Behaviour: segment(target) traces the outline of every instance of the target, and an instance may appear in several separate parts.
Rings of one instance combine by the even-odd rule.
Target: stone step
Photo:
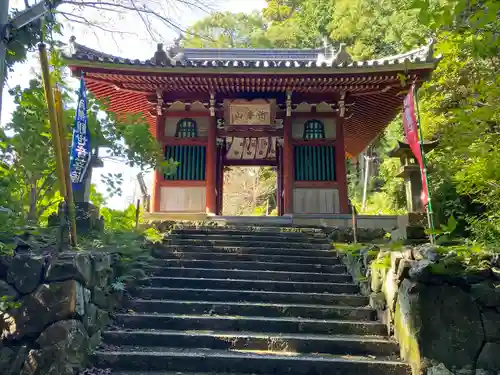
[[[368,298],[357,294],[339,294],[317,293],[292,293],[264,291],[240,290],[208,289],[180,288],[163,288],[141,287],[135,291],[135,295],[139,298],[147,299],[186,300],[198,300],[228,302],[260,302],[279,303],[332,304],[346,306],[364,306],[368,305]]]
[[[212,246],[239,247],[237,246],[252,247],[276,247],[281,248],[304,249],[327,250],[332,249],[332,245],[325,243],[315,244],[317,243],[312,243],[276,241],[262,241],[258,239],[252,241],[246,240],[231,239],[231,240],[208,240],[185,239],[168,238],[163,242],[169,245],[186,246],[201,245],[209,247]]]
[[[127,308],[139,313],[158,313],[212,315],[249,316],[276,317],[297,317],[316,319],[333,319],[366,320],[371,321],[375,319],[375,311],[366,307],[357,307],[329,305],[290,304],[239,302],[229,302],[182,300],[154,300],[132,299],[127,302]]]
[[[156,245],[153,251],[154,255],[161,258],[169,257],[172,252],[193,253],[206,253],[211,252],[216,253],[239,254],[257,254],[272,255],[297,256],[318,257],[323,258],[328,257],[337,258],[337,254],[335,250],[330,249],[326,250],[298,249],[274,247],[251,247],[239,246],[235,247],[227,246],[206,246],[200,245],[196,246],[186,245],[181,246],[175,245]]]
[[[223,252],[219,253],[214,251],[202,252],[186,252],[181,249],[177,249],[170,252],[162,252],[162,258],[193,260],[208,260],[233,261],[282,263],[319,264],[331,265],[340,264],[340,259],[334,256],[325,256],[321,257],[313,256],[298,256],[290,254],[284,255],[274,255],[253,253],[227,252]],[[160,259],[159,260],[151,262],[152,265],[163,266],[165,262]]]
[[[305,272],[268,271],[262,270],[245,270],[223,269],[185,267],[172,267],[168,268],[151,266],[147,270],[156,276],[171,277],[191,277],[229,279],[253,279],[264,280],[287,281],[322,282],[352,282],[352,278],[350,274],[340,272],[335,274],[331,273]]]
[[[232,279],[191,278],[173,277],[152,277],[148,279],[152,287],[188,288],[201,289],[215,289],[238,290],[256,290],[280,292],[320,293],[332,293],[343,294],[356,293],[360,290],[357,285],[352,283],[322,283],[298,282],[280,281],[258,280]]]
[[[239,234],[233,233],[215,233],[211,232],[201,233],[193,233],[171,232],[165,240],[215,241],[228,241],[251,242],[255,242],[260,241],[280,244],[280,242],[301,244],[305,243],[329,245],[330,241],[325,237],[301,236],[294,236],[284,235],[277,233],[259,233],[257,236],[252,233],[243,233]]]
[[[339,356],[301,355],[281,355],[270,353],[235,352],[205,349],[185,349],[154,347],[128,347],[113,351],[97,351],[94,356],[94,363],[99,368],[112,368],[116,370],[139,371],[159,371],[163,370],[196,372],[197,371],[226,372],[236,372],[266,374],[283,374],[302,375],[306,374],[327,375],[409,375],[410,371],[407,365],[397,361],[388,360]]]
[[[134,314],[116,314],[116,323],[126,329],[181,330],[195,330],[246,331],[276,333],[294,333],[356,335],[368,335],[383,336],[387,334],[387,327],[379,322],[347,320],[326,320],[280,317],[281,318],[261,317],[219,316],[195,315],[161,314],[132,313]]]
[[[314,264],[281,263],[249,261],[237,261],[215,260],[177,259],[164,259],[161,267],[175,267],[198,268],[228,269],[247,270],[278,271],[301,272],[326,273],[332,273],[337,274],[346,272],[346,267],[342,264],[337,264],[331,265],[318,263]]]
[[[295,235],[325,235],[324,229],[316,226],[296,226],[273,224],[272,225],[263,223],[261,224],[250,224],[241,222],[239,223],[231,223],[215,225],[192,225],[178,224],[171,228],[171,231],[196,231],[200,232],[229,231],[239,231],[247,233],[264,232],[281,233]],[[261,221],[261,218],[256,219]]]
[[[397,344],[393,341],[383,337],[367,336],[326,335],[288,334],[268,334],[248,332],[204,331],[190,331],[186,332],[153,330],[139,330],[129,331],[120,330],[104,332],[103,338],[107,344],[118,346],[164,346],[174,344],[179,348],[205,348],[223,350],[243,350],[283,352],[311,353],[360,355],[389,356],[398,354],[399,350]]]
[[[140,371],[113,371],[111,375],[258,375],[256,374],[248,374],[238,373],[230,372],[232,373],[222,372],[212,372],[208,373],[204,372],[192,372],[176,371],[172,372],[168,371]],[[276,375],[274,374],[258,374],[261,375]]]
[[[266,237],[271,236],[283,238],[295,238],[300,239],[304,238],[327,239],[326,233],[319,231],[296,232],[290,231],[282,231],[278,228],[270,227],[272,228],[254,228],[252,231],[249,227],[247,230],[235,228],[214,227],[212,228],[203,228],[195,229],[197,228],[174,229],[168,234],[177,235],[215,235],[254,236],[258,237],[261,236]]]

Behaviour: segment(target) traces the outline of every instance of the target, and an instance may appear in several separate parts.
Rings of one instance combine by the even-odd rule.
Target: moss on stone
[[[411,321],[412,317],[409,315],[412,311],[404,312],[403,313],[399,299],[396,304],[396,308],[394,316],[394,334],[400,346],[400,354],[402,359],[409,363],[412,368],[412,374],[421,374],[421,354],[414,330],[412,329],[413,325]]]
[[[360,244],[354,244],[338,243],[334,242],[333,244],[332,242],[333,247],[341,253],[353,254],[354,255],[359,255],[359,250],[363,248],[366,245]]]

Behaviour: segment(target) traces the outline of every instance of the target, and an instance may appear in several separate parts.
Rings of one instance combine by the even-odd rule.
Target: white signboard
[[[272,123],[271,104],[269,103],[230,103],[230,121],[229,125],[269,125]]]

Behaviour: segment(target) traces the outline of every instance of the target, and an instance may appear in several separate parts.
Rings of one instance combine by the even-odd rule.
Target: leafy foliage
[[[11,300],[8,296],[1,296],[0,299],[0,315],[3,313],[7,312],[10,310],[19,308],[21,306],[21,302]]]
[[[446,224],[441,224],[439,228],[431,229],[426,229],[426,234],[430,234],[436,236],[437,243],[440,244],[444,243],[450,240],[456,231],[458,224],[454,216],[450,216]]]
[[[243,13],[218,12],[196,23],[190,28],[186,34],[185,45],[190,47],[197,48],[266,48],[271,47],[271,41],[265,36],[267,25],[259,13],[257,12],[247,14]]]
[[[4,130],[0,128],[0,193],[3,201],[8,202],[8,208],[22,214],[27,220],[36,221],[54,211],[61,199],[55,171],[55,157],[52,145],[52,138],[42,83],[37,77],[31,81],[28,88],[22,89],[18,86],[11,90],[16,106],[11,119]],[[138,115],[119,118],[111,112],[106,112],[105,103],[99,103],[90,96],[88,104],[88,116],[94,154],[98,155],[100,150],[104,150],[103,160],[111,159],[121,161],[130,166],[139,166],[142,170],[155,167],[164,168],[169,171],[176,167],[169,161],[163,161],[159,145],[151,133],[144,119]],[[121,194],[121,184],[123,180],[121,172],[104,175],[103,181],[107,186],[109,195]],[[67,141],[70,146],[72,125],[75,113],[74,108],[69,107],[63,111],[63,118],[67,128]],[[77,96],[64,90],[63,99],[69,103],[71,97]]]
[[[433,203],[438,223],[447,223],[452,216],[457,222],[454,233],[469,236],[482,242],[500,242],[500,127],[499,123],[500,93],[500,37],[500,2],[493,0],[390,0],[379,2],[372,0],[267,0],[263,11],[247,14],[215,13],[195,24],[186,35],[184,44],[189,47],[314,48],[323,47],[325,37],[335,45],[346,43],[348,51],[356,58],[370,58],[403,52],[427,42],[430,37],[435,39],[435,51],[443,56],[433,76],[419,90],[422,125],[426,139],[440,139],[439,147],[428,155]],[[47,155],[51,150],[42,146],[51,140],[47,130],[46,115],[40,105],[41,93],[36,85],[27,92],[17,94],[23,105],[11,122],[19,129],[19,142],[23,141],[21,125],[25,126],[41,137],[33,140],[35,156],[26,155],[27,144],[16,145],[0,128],[0,196],[8,208],[39,216],[46,205],[58,199],[55,186],[45,182],[53,178],[48,166],[31,165],[37,160],[53,160]],[[160,164],[161,157],[158,148],[152,140],[146,125],[140,117],[116,118],[112,115],[102,116],[99,110],[92,110],[96,138],[108,158],[126,158],[129,164],[141,167]],[[405,193],[401,179],[397,178],[398,162],[384,156],[396,139],[402,139],[401,120],[395,120],[373,147],[378,156],[378,174],[370,183],[369,213],[398,213],[405,209]],[[120,175],[105,176],[112,193],[120,193]],[[355,203],[360,200],[360,188],[353,182],[351,192]],[[129,219],[125,214],[114,226],[125,228]],[[19,39],[22,45],[32,46],[33,40]],[[93,102],[96,107],[106,108],[106,103]],[[175,164],[166,162],[164,168],[175,168]],[[33,209],[30,197],[36,197],[36,203]],[[21,167],[14,166],[23,156]],[[23,60],[22,50],[16,58]],[[45,119],[36,125],[36,118]]]
[[[229,167],[224,173],[224,183],[225,185],[223,193],[224,209],[224,214],[229,215],[263,215],[277,207],[276,198],[276,187],[277,185],[276,174],[271,167]]]
[[[453,215],[461,222],[463,227],[468,226],[472,234],[483,241],[500,241],[500,182],[500,130],[499,126],[500,118],[499,84],[500,62],[498,56],[483,56],[486,50],[476,53],[477,43],[476,37],[468,32],[458,33],[444,32],[441,36],[440,42],[437,47],[444,57],[437,69],[433,80],[426,85],[422,93],[422,118],[425,132],[429,136],[440,139],[440,147],[429,156],[433,167],[431,178],[435,198],[440,201],[438,218],[445,218]]]
[[[55,158],[52,146],[52,140],[42,84],[39,80],[31,80],[28,88],[23,90],[18,86],[10,91],[14,97],[14,101],[17,106],[13,113],[11,121],[6,125],[6,130],[10,132],[13,136],[7,136],[5,132],[0,133],[0,142],[5,145],[2,149],[2,158],[4,167],[0,172],[8,185],[4,191],[7,196],[5,200],[10,202],[11,207],[17,210],[27,211],[26,216],[29,220],[36,220],[49,207],[58,203],[61,199],[56,193],[58,189],[55,171]],[[66,112],[65,121],[70,121],[71,112]]]
[[[61,34],[63,23],[72,25],[83,25],[97,37],[101,38],[103,36],[114,38],[118,35],[133,34],[122,25],[133,24],[136,33],[150,38],[157,41],[163,41],[165,28],[178,32],[183,30],[178,18],[179,11],[203,11],[207,12],[212,9],[215,0],[198,0],[193,2],[184,0],[115,0],[99,1],[77,0],[42,0],[52,7],[52,12],[47,14],[43,19],[35,20],[19,30],[13,30],[7,44],[7,56],[6,61],[8,69],[12,71],[14,64],[26,61],[28,55],[42,39],[53,42],[52,34]],[[9,16],[10,20],[22,12],[40,2],[39,0],[21,0],[14,2],[15,8],[11,7]],[[24,7],[19,7],[22,2]]]
[[[145,279],[146,275],[144,269],[151,258],[150,253],[151,250],[150,245],[163,242],[163,235],[155,228],[149,227],[144,229],[135,227],[135,207],[131,205],[124,211],[110,209],[105,207],[101,209],[101,213],[105,221],[104,233],[95,233],[91,236],[82,238],[79,245],[81,249],[86,249],[101,250],[107,252],[111,252],[118,256],[119,261],[116,278],[111,285],[112,292],[124,292],[129,286],[133,286]]]
[[[359,255],[361,250],[365,245],[361,244],[357,244],[337,243],[333,243],[334,248],[340,252],[343,253],[355,255]]]
[[[110,209],[106,207],[102,208],[100,212],[104,220],[106,229],[111,232],[124,232],[129,231],[135,228],[135,209],[134,205],[130,205],[127,209],[123,211]]]
[[[5,210],[1,210],[0,213],[0,255],[13,255],[15,246],[14,237],[18,229],[18,220],[13,213]]]
[[[34,21],[22,28],[13,30],[9,41],[6,45],[7,52],[6,59],[7,71],[12,72],[15,64],[26,62],[29,53],[35,50],[36,46],[42,39],[42,35],[48,35],[54,32],[54,34],[60,34],[60,25],[56,23],[54,19],[49,16],[47,19]],[[24,9],[13,8],[10,9],[9,20],[15,17]]]

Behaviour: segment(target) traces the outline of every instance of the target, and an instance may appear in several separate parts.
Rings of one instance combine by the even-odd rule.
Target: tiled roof
[[[287,60],[302,61],[316,61],[318,54],[322,52],[322,49],[263,49],[227,48],[223,49],[207,48],[186,48],[182,50],[187,61],[193,61],[220,60],[226,61],[227,60],[256,61],[260,60],[273,61]]]
[[[100,52],[73,42],[71,52],[65,56],[73,73],[78,76],[84,72],[88,89],[98,98],[107,98],[110,102],[110,110],[118,114],[133,113],[144,114],[152,129],[156,128],[155,103],[159,91],[173,100],[177,98],[202,97],[208,99],[212,93],[222,98],[237,97],[242,93],[272,93],[284,101],[286,92],[292,92],[297,102],[312,100],[339,100],[341,92],[346,94],[349,101],[348,113],[344,119],[345,149],[351,155],[357,155],[371,142],[400,111],[402,104],[400,73],[405,73],[410,82],[421,83],[434,68],[439,59],[433,57],[432,44],[403,54],[375,60],[353,61],[342,46],[337,50],[327,49],[208,49],[171,47],[166,50],[160,44],[153,58],[145,60],[127,59]]]
[[[144,60],[123,58],[100,52],[76,43],[72,38],[70,52],[64,55],[66,59],[92,62],[135,66],[166,67],[215,68],[221,67],[236,68],[281,68],[285,69],[302,68],[366,68],[409,63],[435,63],[440,59],[433,56],[432,44],[398,55],[378,59],[361,61],[353,61],[342,45],[336,50],[331,47],[314,49],[243,49],[183,48],[179,46],[172,46],[165,51],[162,45],[158,45],[158,49],[153,58]]]

